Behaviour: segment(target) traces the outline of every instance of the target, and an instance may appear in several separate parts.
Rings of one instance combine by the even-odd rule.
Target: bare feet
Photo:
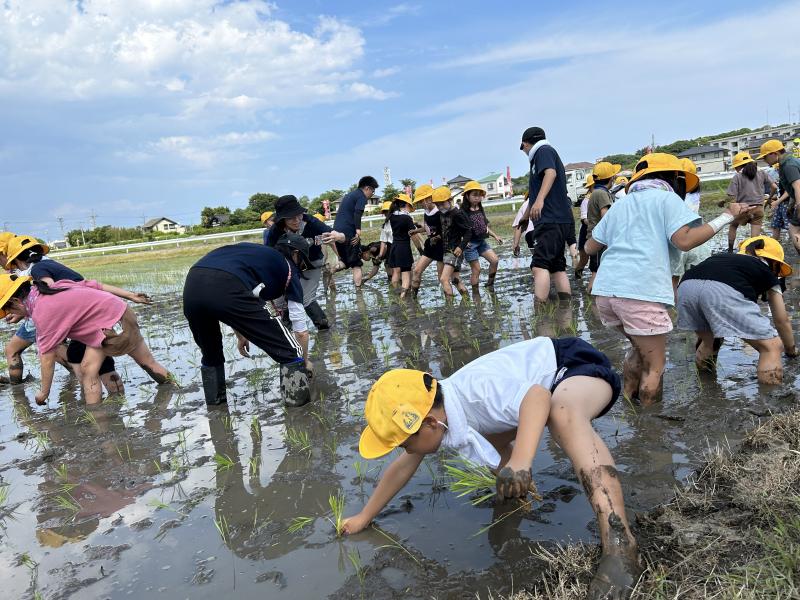
[[[632,558],[617,554],[604,554],[601,559],[596,572],[589,586],[587,598],[591,600],[627,600],[630,596],[643,570],[635,553]]]

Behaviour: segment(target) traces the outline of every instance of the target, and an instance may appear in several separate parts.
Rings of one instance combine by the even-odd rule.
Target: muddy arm
[[[54,373],[56,358],[56,352],[54,350],[40,355],[41,371],[41,390],[37,393],[35,397],[37,404],[44,404],[49,396],[51,389]]]
[[[784,347],[785,353],[790,356],[795,356],[797,352],[794,336],[792,329],[791,322],[786,311],[783,296],[782,294],[771,289],[768,293],[768,300],[774,323]]]

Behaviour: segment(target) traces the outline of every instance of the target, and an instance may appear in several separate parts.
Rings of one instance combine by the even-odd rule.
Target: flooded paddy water
[[[449,491],[441,457],[429,457],[412,481],[365,533],[337,539],[330,499],[344,498],[346,516],[359,511],[393,454],[380,461],[364,461],[357,452],[365,398],[370,385],[385,369],[412,366],[443,377],[482,354],[529,337],[577,335],[599,347],[619,368],[628,345],[618,333],[603,328],[583,284],[574,284],[573,306],[534,312],[527,258],[512,259],[505,247],[494,292],[483,288],[447,308],[429,268],[418,301],[400,302],[380,276],[356,292],[347,274],[336,278],[337,291],[321,301],[334,327],[312,335],[311,357],[315,365],[315,399],[303,408],[284,410],[278,394],[278,367],[262,353],[248,360],[237,354],[233,334],[227,336],[228,407],[207,411],[199,383],[200,357],[181,312],[182,277],[194,257],[119,273],[118,269],[83,270],[86,275],[154,294],[155,304],[136,308],[144,334],[156,357],[174,373],[180,385],[157,387],[127,357],[119,360],[127,394],[88,411],[81,400],[77,381],[60,369],[48,407],[35,406],[36,382],[0,389],[0,572],[3,576],[3,598],[88,598],[159,597],[214,598],[233,593],[238,598],[458,598],[510,593],[538,576],[529,558],[535,545],[571,541],[596,542],[592,512],[564,454],[546,434],[534,463],[534,478],[544,499],[528,513],[517,512],[482,533],[477,533],[514,506],[473,505]],[[698,374],[693,363],[694,337],[677,331],[669,339],[663,404],[646,409],[620,401],[595,425],[619,464],[629,512],[643,512],[666,500],[700,462],[710,445],[735,443],[756,418],[794,405],[800,366],[788,361],[784,386],[761,388],[755,378],[756,353],[738,341],[728,341],[722,350],[717,376]],[[785,298],[797,330],[798,279],[793,278]],[[37,362],[28,350],[27,365]]]

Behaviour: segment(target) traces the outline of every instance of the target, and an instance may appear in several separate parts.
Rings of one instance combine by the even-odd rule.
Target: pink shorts
[[[672,320],[663,303],[615,297],[596,296],[596,303],[602,323],[607,327],[622,327],[626,334],[636,336],[649,336],[665,334],[673,330]]]

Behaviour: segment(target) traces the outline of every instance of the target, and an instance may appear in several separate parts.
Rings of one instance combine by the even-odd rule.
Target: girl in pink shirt
[[[87,405],[99,403],[101,399],[100,367],[106,356],[130,355],[157,383],[167,383],[169,372],[156,361],[140,334],[136,315],[124,302],[109,291],[139,302],[139,295],[93,281],[60,281],[50,284],[23,276],[11,275],[0,275],[0,312],[24,318],[30,317],[36,326],[36,342],[40,356],[42,376],[41,391],[35,396],[38,404],[46,403],[52,384],[57,347],[67,338],[84,343],[87,347],[81,366],[81,381]],[[123,331],[118,334],[112,329],[119,322]]]

